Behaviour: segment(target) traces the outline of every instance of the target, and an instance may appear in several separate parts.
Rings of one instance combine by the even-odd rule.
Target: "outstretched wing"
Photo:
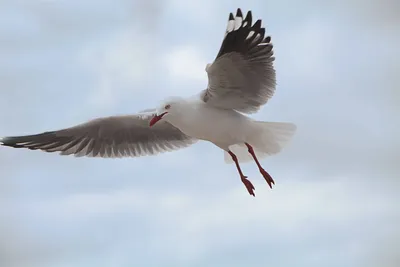
[[[201,97],[203,101],[218,108],[231,109],[246,113],[254,113],[272,97],[274,93],[276,84],[276,76],[273,64],[274,59],[273,54],[273,47],[270,36],[265,36],[265,28],[261,27],[261,20],[257,20],[252,26],[252,14],[249,10],[244,20],[241,10],[238,9],[235,17],[230,12],[226,33],[219,52],[214,62],[206,68],[209,81],[207,89],[201,92]]]
[[[147,155],[153,155],[162,152],[175,150],[186,147],[198,141],[186,135],[176,128],[167,122],[162,121],[149,128],[149,122],[155,113],[149,111],[134,115],[116,116],[96,119],[80,125],[70,128],[33,135],[0,138],[0,144],[16,148],[27,148],[33,150],[41,150],[47,152],[60,152],[61,155],[68,155],[111,158],[122,157],[135,157]]]

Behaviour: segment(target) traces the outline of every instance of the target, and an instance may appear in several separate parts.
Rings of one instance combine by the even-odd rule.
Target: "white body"
[[[230,145],[240,143],[249,142],[250,138],[256,131],[255,125],[253,120],[233,110],[227,110],[211,107],[205,103],[198,100],[190,99],[179,103],[179,107],[173,107],[182,112],[170,113],[164,119],[187,135],[197,139],[209,141],[215,144],[223,149],[227,149]]]
[[[257,121],[234,110],[217,108],[211,106],[203,102],[197,96],[186,99],[179,99],[174,101],[173,108],[162,120],[166,120],[185,134],[194,138],[211,142],[227,152],[230,150],[238,157],[239,161],[244,162],[252,159],[248,152],[245,143],[252,145],[257,154],[260,158],[280,152],[283,147],[291,138],[296,130],[296,126],[290,123],[272,122],[265,122]],[[229,163],[233,162],[230,156],[225,153],[225,161]],[[157,113],[162,113],[162,106]]]

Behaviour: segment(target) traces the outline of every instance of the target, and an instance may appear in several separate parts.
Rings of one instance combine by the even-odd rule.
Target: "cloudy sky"
[[[261,162],[276,180],[276,187],[270,190],[253,163],[247,163],[242,167],[256,187],[256,199],[249,196],[239,178],[234,165],[225,164],[222,151],[208,143],[198,143],[186,149],[153,157],[114,160],[66,157],[35,151],[0,148],[0,266],[5,267],[58,267],[169,266],[173,267],[228,266],[255,266],[393,267],[400,265],[400,212],[399,208],[400,170],[399,78],[400,2],[396,0],[305,1],[210,1],[158,0],[132,1],[0,0],[0,136],[30,134],[67,127],[96,117],[134,112],[157,105],[158,100],[170,95],[191,95],[206,87],[205,65],[214,59],[225,31],[228,14],[240,6],[244,12],[251,8],[254,18],[262,18],[275,46],[278,85],[275,97],[254,117],[264,120],[294,122],[299,128],[291,144],[280,154]]]

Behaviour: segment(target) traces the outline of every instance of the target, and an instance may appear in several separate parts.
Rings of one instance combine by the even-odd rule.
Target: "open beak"
[[[154,116],[150,121],[149,125],[150,127],[157,123],[157,122],[161,120],[164,115],[168,113],[166,112],[163,113],[159,115]]]

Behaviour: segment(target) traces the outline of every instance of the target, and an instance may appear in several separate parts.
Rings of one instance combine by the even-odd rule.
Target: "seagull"
[[[114,116],[99,118],[68,128],[31,135],[3,137],[0,141],[0,145],[16,148],[24,148],[49,152],[58,152],[63,155],[109,158],[136,157],[156,154],[188,147],[199,141],[208,141],[224,151],[224,159],[226,163],[235,163],[240,178],[250,195],[255,196],[255,187],[243,173],[239,163],[254,161],[261,174],[271,189],[275,183],[272,177],[261,165],[259,159],[279,153],[292,138],[296,130],[296,125],[292,123],[258,121],[248,116],[258,111],[273,96],[276,86],[276,73],[274,67],[273,45],[270,36],[266,35],[260,19],[252,23],[252,12],[248,10],[245,19],[239,7],[235,16],[230,12],[224,37],[219,51],[212,64],[207,64],[205,70],[208,76],[208,87],[191,97],[170,97],[160,102],[158,107],[141,111],[135,114]]]

